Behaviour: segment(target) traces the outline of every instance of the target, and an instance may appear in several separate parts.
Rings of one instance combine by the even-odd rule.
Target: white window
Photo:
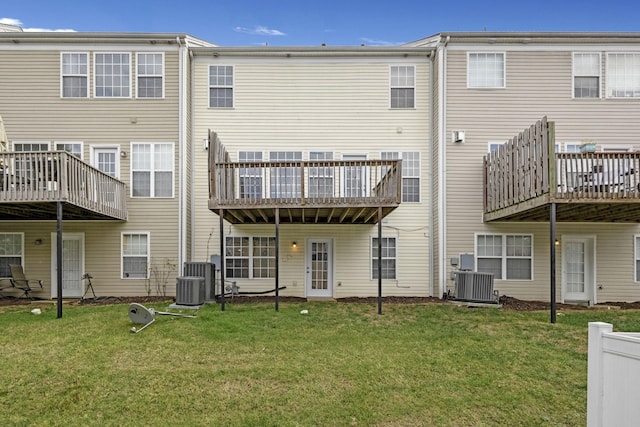
[[[122,262],[122,278],[140,279],[144,279],[148,278],[149,255],[149,233],[123,233],[121,246]]]
[[[82,160],[83,156],[83,142],[54,142],[55,150],[58,151],[65,151],[78,158]]]
[[[392,237],[383,237],[381,241],[382,243],[381,259],[382,271],[381,275],[382,279],[396,279],[396,238]],[[372,240],[372,248],[371,252],[372,256],[372,279],[378,279],[378,243],[379,239],[375,236]]]
[[[285,166],[270,168],[270,192],[271,198],[297,198],[301,196],[301,168],[298,166]],[[300,162],[302,159],[302,152],[290,152],[269,152],[269,158],[270,162]]]
[[[271,278],[275,277],[275,237],[238,237],[228,236],[225,241],[225,252],[226,278]]]
[[[126,98],[131,96],[131,80],[130,53],[96,53],[94,57],[94,89],[95,97],[113,97]]]
[[[234,106],[233,97],[233,84],[234,86],[233,70],[233,66],[209,66],[209,106],[212,108],[231,108]]]
[[[640,235],[636,235],[634,238],[634,262],[635,280],[636,282],[640,282]]]
[[[330,198],[334,196],[334,170],[332,167],[322,166],[322,161],[328,161],[333,160],[333,152],[309,152],[309,159],[311,163],[309,169],[308,196],[314,198]],[[315,161],[320,162],[316,164],[312,163]]]
[[[239,168],[239,186],[240,192],[239,197],[242,199],[261,199],[263,195],[263,168]],[[239,153],[239,162],[262,162],[262,152],[255,152],[243,151]]]
[[[607,56],[607,96],[613,98],[633,98],[640,97],[640,54],[636,53],[609,53]]]
[[[141,197],[168,198],[173,197],[173,187],[174,147],[173,143],[132,143],[131,156],[131,187],[132,197]]]
[[[469,88],[505,88],[505,53],[487,52],[485,53],[468,53],[467,84]]]
[[[420,202],[420,152],[381,152],[381,160],[393,160],[402,159],[402,202]]]
[[[33,151],[42,152],[50,150],[50,142],[14,142],[13,147],[14,151],[19,152],[24,152]]]
[[[24,237],[23,233],[0,233],[0,278],[10,278],[11,276],[9,265],[13,264],[16,265],[23,265],[23,256],[24,252],[23,248],[24,244]]]
[[[415,66],[390,66],[390,107],[394,109],[415,108]]]
[[[161,53],[137,53],[137,98],[164,98],[164,55]]]
[[[600,81],[601,61],[599,53],[573,53],[573,94],[574,98],[600,98]]]
[[[15,171],[17,176],[23,178],[30,179],[35,172],[35,165],[31,156],[27,155],[16,157],[15,166]],[[13,150],[16,152],[45,152],[50,150],[50,142],[13,142]]]
[[[476,245],[477,271],[482,272],[493,273],[495,279],[518,280],[532,280],[533,250],[533,235],[479,234],[476,237]]]
[[[88,53],[61,53],[61,96],[64,98],[88,98]]]

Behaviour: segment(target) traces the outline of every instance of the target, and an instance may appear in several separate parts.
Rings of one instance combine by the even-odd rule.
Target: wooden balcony
[[[51,151],[49,152],[0,152],[0,213],[5,220],[20,219],[32,219],[45,220],[56,219],[57,209],[57,202],[62,202],[64,219],[89,220],[106,219],[127,220],[125,184],[85,163],[76,157],[64,151]]]
[[[382,217],[392,212],[401,202],[402,169],[400,160],[335,161],[331,160],[259,162],[231,162],[223,145],[215,138],[210,138],[209,179],[209,208],[217,214],[222,208],[224,219],[232,223],[273,223],[278,211],[280,223],[373,224],[378,222],[378,208],[382,209]]]
[[[543,119],[486,157],[484,163],[484,221],[549,221],[551,203],[556,203],[556,221],[592,222],[640,222],[640,152],[609,152],[555,153],[554,124]]]

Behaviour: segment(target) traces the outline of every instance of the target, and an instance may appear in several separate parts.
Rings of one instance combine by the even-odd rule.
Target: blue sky
[[[628,31],[640,31],[640,2],[629,0],[603,2],[590,0],[574,1],[554,0],[521,1],[515,0],[503,1],[453,0],[437,2],[418,0],[407,2],[380,0],[322,0],[283,0],[279,1],[255,0],[204,0],[200,1],[130,0],[90,1],[68,0],[5,0],[0,7],[0,23],[16,23],[27,30],[70,30],[88,32],[159,32],[186,33],[222,46],[251,46],[268,44],[275,46],[312,46],[324,43],[334,46],[375,45],[393,45],[413,41],[444,31]]]

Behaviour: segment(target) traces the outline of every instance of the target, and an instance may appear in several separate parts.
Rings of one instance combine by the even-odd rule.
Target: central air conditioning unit
[[[494,281],[494,277],[492,273],[485,273],[465,271],[457,271],[455,275],[455,295],[454,299],[463,301],[489,303],[499,303],[499,296],[498,292],[493,290]]]
[[[183,268],[183,276],[198,277],[204,278],[205,288],[205,301],[210,302],[215,300],[215,265],[209,262],[185,262]]]
[[[204,303],[205,299],[205,279],[202,277],[185,276],[176,278],[176,305],[185,305],[189,306],[194,305],[200,305]]]

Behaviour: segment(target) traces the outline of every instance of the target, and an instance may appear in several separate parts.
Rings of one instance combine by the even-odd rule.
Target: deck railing
[[[484,164],[484,212],[487,213],[514,206],[544,196],[551,202],[576,201],[586,202],[593,201],[623,200],[636,201],[640,198],[640,152],[604,152],[556,153],[554,129],[554,124],[544,118],[485,157]]]
[[[272,206],[318,206],[384,204],[399,204],[401,195],[401,160],[324,161],[297,161],[218,163],[213,165],[211,176],[210,199],[221,206],[231,206],[258,207],[267,205]]]
[[[91,166],[65,151],[51,151],[47,152],[0,152],[0,203],[13,203],[20,202],[29,203],[63,201],[74,205],[112,218],[127,219],[125,184],[120,181]]]

